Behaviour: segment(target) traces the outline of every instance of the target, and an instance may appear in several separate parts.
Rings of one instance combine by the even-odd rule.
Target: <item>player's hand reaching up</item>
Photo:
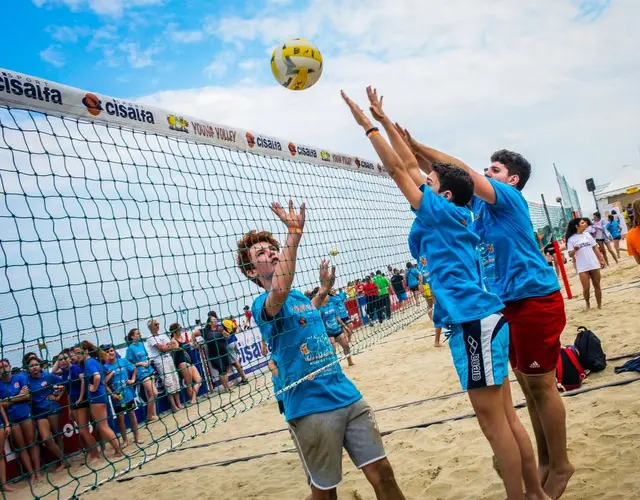
[[[395,128],[398,132],[404,141],[414,153],[419,152],[419,144],[411,135],[407,129],[402,127],[399,123],[395,122]]]
[[[357,123],[361,126],[366,130],[372,129],[372,123],[371,121],[360,107],[348,97],[344,91],[341,91],[341,95],[345,102],[349,107]]]
[[[383,95],[378,98],[377,89],[368,86],[366,90],[367,94],[370,104],[370,110],[375,120],[381,122],[387,118],[383,110]]]
[[[336,276],[335,274],[336,270],[336,266],[331,266],[331,269],[329,269],[330,261],[325,259],[320,262],[320,269],[319,273],[321,289],[326,292],[330,291],[333,287],[335,283]]]
[[[306,208],[305,203],[302,203],[297,214],[294,208],[293,201],[289,199],[289,206],[288,211],[283,208],[279,202],[272,202],[271,209],[276,216],[284,223],[290,231],[302,231],[304,227],[306,215]]]

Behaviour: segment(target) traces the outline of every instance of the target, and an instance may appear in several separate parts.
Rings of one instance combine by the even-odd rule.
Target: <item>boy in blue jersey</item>
[[[487,288],[497,294],[505,304],[504,314],[510,325],[510,361],[526,399],[537,444],[540,480],[549,497],[560,498],[575,470],[568,457],[566,439],[566,416],[564,406],[556,387],[555,372],[560,352],[560,336],[566,324],[564,302],[557,277],[540,251],[534,233],[527,202],[521,192],[531,175],[531,164],[521,155],[511,151],[501,150],[494,153],[484,175],[473,170],[460,160],[419,143],[398,126],[417,158],[421,169],[428,173],[432,162],[448,162],[459,166],[471,174],[475,183],[472,205],[474,220],[473,229],[482,240],[479,250],[482,256],[484,280]]]
[[[335,303],[330,301],[330,297],[328,294],[324,299],[320,311],[326,330],[328,336],[335,352],[337,342],[341,345],[349,366],[354,366],[347,336],[344,333],[345,326],[340,317]]]
[[[357,388],[343,373],[334,350],[330,342],[319,310],[335,281],[335,266],[329,271],[329,262],[324,260],[320,264],[320,288],[312,300],[292,287],[296,269],[297,255],[305,224],[305,204],[297,214],[290,200],[288,212],[277,202],[272,203],[271,210],[287,226],[288,234],[283,248],[269,231],[253,231],[245,234],[238,244],[237,264],[243,275],[265,290],[252,304],[252,315],[272,353],[277,359],[280,382],[284,388],[291,387],[283,393],[285,417],[308,479],[314,500],[337,498],[336,488],[342,479],[342,449],[346,448],[354,464],[363,471],[373,488],[378,499],[400,500],[404,497],[397,484],[390,464],[386,456],[373,411],[362,398]]]
[[[500,313],[504,306],[498,296],[485,290],[479,275],[476,248],[480,240],[470,229],[471,215],[466,207],[473,195],[473,180],[469,174],[457,166],[443,163],[435,163],[425,182],[414,156],[393,124],[382,111],[382,101],[370,86],[367,90],[373,116],[381,123],[388,135],[393,147],[388,144],[361,109],[342,92],[343,97],[357,122],[365,131],[386,169],[409,202],[416,217],[409,236],[409,247],[414,258],[425,256],[428,263],[431,281],[438,294],[434,307],[434,323],[449,326],[449,342],[453,359],[463,389],[467,391],[481,428],[493,450],[501,470],[508,499],[523,499],[522,482],[524,478],[528,498],[548,499],[537,480],[536,466],[531,443],[513,408],[508,379],[508,357],[509,331],[506,319]]]

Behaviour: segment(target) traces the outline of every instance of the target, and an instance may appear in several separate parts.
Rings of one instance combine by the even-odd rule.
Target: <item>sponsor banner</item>
[[[104,123],[134,130],[146,131],[166,136],[243,151],[258,153],[304,163],[319,164],[377,175],[388,176],[381,164],[357,157],[320,149],[293,141],[280,139],[254,132],[213,123],[175,111],[171,112],[137,102],[115,98],[98,93],[85,91],[53,82],[0,68],[0,105],[48,113],[57,116],[73,117],[92,122]]]

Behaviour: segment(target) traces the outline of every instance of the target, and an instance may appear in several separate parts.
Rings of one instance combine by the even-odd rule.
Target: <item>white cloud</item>
[[[60,50],[60,46],[54,46],[52,45],[47,48],[39,53],[41,59],[46,62],[56,67],[63,67],[66,63],[64,56]]]
[[[142,51],[137,43],[127,42],[119,45],[120,50],[126,53],[128,61],[131,67],[136,69],[150,66],[154,63],[153,56],[161,50],[157,47],[150,47]]]
[[[169,33],[173,42],[185,44],[201,42],[203,38],[203,32],[196,30],[176,30]]]
[[[212,79],[223,76],[227,73],[228,68],[233,61],[233,53],[227,52],[219,52],[204,70],[204,74],[208,77]]]
[[[76,43],[80,38],[88,36],[92,31],[87,27],[81,26],[52,26],[46,29],[51,35],[52,38],[57,41],[63,43]]]
[[[238,65],[239,68],[245,71],[253,71],[258,69],[263,66],[268,66],[270,60],[266,58],[261,59],[255,58],[248,58],[250,59],[245,59],[239,62]]]
[[[640,125],[640,100],[638,96],[640,37],[636,36],[640,18],[640,2],[621,0],[606,8],[607,1],[549,1],[494,2],[480,7],[472,1],[373,0],[365,4],[355,0],[317,0],[301,11],[286,11],[277,17],[257,13],[255,18],[230,17],[207,22],[207,31],[230,45],[257,43],[266,51],[291,36],[311,38],[324,53],[324,75],[314,88],[294,94],[273,83],[249,83],[228,88],[212,87],[150,95],[144,100],[216,121],[373,158],[375,154],[354,123],[339,97],[339,89],[344,88],[363,105],[364,86],[376,84],[386,96],[388,113],[410,128],[416,137],[482,168],[493,150],[505,147],[520,151],[534,164],[534,174],[524,194],[536,202],[544,192],[550,200],[558,195],[552,168],[553,161],[579,191],[585,204],[593,203],[584,189],[584,178],[594,176],[597,183],[605,183],[617,165],[640,162],[636,147]],[[208,71],[229,69],[231,63],[250,64],[217,57]]]
[[[99,15],[119,17],[127,9],[131,9],[136,7],[157,5],[164,3],[165,0],[32,0],[37,7],[42,7],[46,5],[56,6],[63,5],[74,11],[80,10],[82,8],[88,8]]]

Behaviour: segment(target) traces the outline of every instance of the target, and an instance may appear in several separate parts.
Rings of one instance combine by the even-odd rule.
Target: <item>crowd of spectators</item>
[[[163,334],[159,320],[151,318],[147,323],[149,334],[144,341],[139,328],[132,328],[126,335],[126,352],[122,357],[113,344],[95,345],[86,340],[62,351],[50,363],[31,351],[23,356],[23,367],[12,367],[8,359],[0,360],[0,450],[4,451],[7,439],[18,458],[23,480],[38,481],[44,472],[69,467],[69,457],[65,454],[61,424],[61,412],[69,412],[70,421],[75,423],[82,446],[85,463],[90,464],[106,455],[106,450],[112,449],[112,457],[123,457],[123,450],[131,444],[142,445],[138,416],[143,414],[147,423],[159,420],[157,405],[159,389],[163,390],[173,413],[197,403],[205,377],[209,380],[208,389],[213,392],[229,392],[233,390],[228,377],[235,370],[238,374],[238,385],[247,385],[248,380],[240,360],[237,332],[253,328],[251,309],[246,305],[239,319],[231,317],[221,319],[215,311],[209,311],[205,325],[195,320],[196,327],[190,331],[177,323],[171,324]],[[389,279],[381,270],[349,283],[344,289],[334,290],[323,307],[337,317],[347,345],[353,333],[345,301],[351,298],[365,297],[369,325],[390,319],[392,314],[391,295],[403,304],[413,295],[417,300],[423,277],[414,264],[407,263],[406,269],[388,268]],[[4,454],[0,463],[0,479],[4,492],[13,490],[7,481]],[[110,417],[117,422],[118,435],[109,424]],[[262,354],[267,355],[266,344],[262,343]],[[144,412],[136,414],[138,408],[144,408]]]
[[[178,323],[171,324],[166,334],[161,332],[159,320],[152,318],[146,323],[150,334],[143,343],[139,328],[132,328],[126,335],[126,353],[122,357],[113,344],[95,345],[86,340],[59,353],[50,363],[33,352],[25,353],[21,367],[12,367],[8,359],[0,359],[0,449],[3,453],[0,462],[0,481],[4,492],[14,491],[7,481],[4,451],[7,439],[19,460],[22,478],[28,481],[39,481],[44,472],[52,469],[46,462],[52,462],[55,471],[69,466],[69,458],[64,450],[62,429],[60,424],[62,412],[69,412],[70,421],[76,424],[86,464],[91,464],[105,455],[105,445],[109,445],[115,457],[123,457],[122,449],[130,445],[127,420],[134,443],[142,446],[136,409],[144,407],[147,423],[159,420],[157,409],[158,387],[163,388],[172,411],[178,411],[197,402],[206,370],[199,355],[202,349],[210,376],[209,390],[216,391],[216,378],[225,391],[232,390],[227,379],[232,368],[239,373],[241,385],[249,383],[240,361],[236,333],[240,328],[234,318],[221,319],[211,310],[205,327],[189,332]],[[109,424],[109,411],[117,422],[119,437]],[[242,328],[250,328],[250,312],[246,316]],[[197,367],[192,358],[199,360]]]

